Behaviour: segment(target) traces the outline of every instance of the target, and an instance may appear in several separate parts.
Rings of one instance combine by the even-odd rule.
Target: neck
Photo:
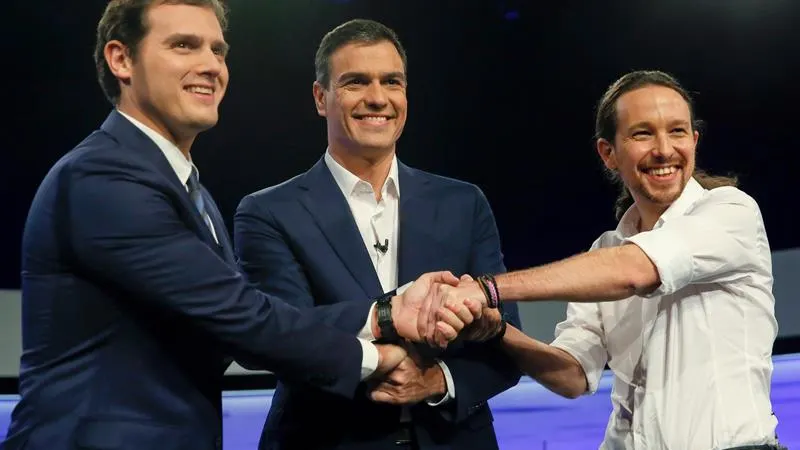
[[[329,152],[334,160],[347,170],[366,182],[370,183],[376,196],[376,200],[380,200],[381,191],[388,177],[395,154],[394,148],[384,151],[377,151],[373,153],[361,152],[337,149],[330,145]]]
[[[176,146],[186,158],[187,160],[191,161],[190,150],[192,144],[197,134],[191,134],[183,135],[179,133],[171,131],[166,125],[146,114],[140,108],[131,105],[123,100],[117,105],[117,109],[122,112],[135,119],[160,135]]]
[[[643,232],[652,230],[661,215],[668,209],[669,205],[661,205],[645,204],[645,202],[638,202],[637,200],[636,204],[640,217],[638,228],[639,232]]]

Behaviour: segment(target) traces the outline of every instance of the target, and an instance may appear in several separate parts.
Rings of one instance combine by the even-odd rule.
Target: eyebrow
[[[639,128],[648,128],[652,127],[651,122],[647,121],[641,121],[635,123],[628,127],[628,130],[631,130]],[[668,122],[667,124],[669,128],[677,126],[690,126],[690,123],[688,121],[681,119],[676,119]]]
[[[348,80],[358,78],[370,78],[369,74],[362,72],[345,72],[339,76],[339,81]],[[388,73],[381,74],[380,78],[383,80],[390,79],[396,79],[406,82],[406,75],[402,72],[390,72]]]

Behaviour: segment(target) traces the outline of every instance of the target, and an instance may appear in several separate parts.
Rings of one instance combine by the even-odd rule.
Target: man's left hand
[[[435,361],[428,360],[424,361],[417,355],[408,355],[395,369],[387,374],[383,381],[373,388],[369,394],[371,399],[376,402],[398,405],[413,405],[430,398],[441,398],[447,391],[446,383],[442,369]]]

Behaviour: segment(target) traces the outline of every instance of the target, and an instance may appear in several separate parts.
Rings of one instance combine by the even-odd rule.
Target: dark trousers
[[[412,423],[401,423],[398,429],[393,433],[393,437],[397,446],[398,450],[419,450],[419,446],[416,437]]]

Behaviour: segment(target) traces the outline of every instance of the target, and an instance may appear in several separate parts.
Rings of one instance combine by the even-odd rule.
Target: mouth
[[[672,165],[668,166],[648,167],[640,168],[639,170],[646,175],[648,179],[661,183],[670,182],[678,178],[682,170],[682,167],[678,165]]]
[[[368,114],[362,115],[353,115],[352,117],[362,123],[373,126],[379,126],[388,124],[388,123],[395,118],[392,116],[373,114]]]
[[[191,94],[195,97],[205,102],[213,102],[214,98],[215,90],[214,86],[208,85],[189,85],[184,87],[184,91],[185,91]]]

